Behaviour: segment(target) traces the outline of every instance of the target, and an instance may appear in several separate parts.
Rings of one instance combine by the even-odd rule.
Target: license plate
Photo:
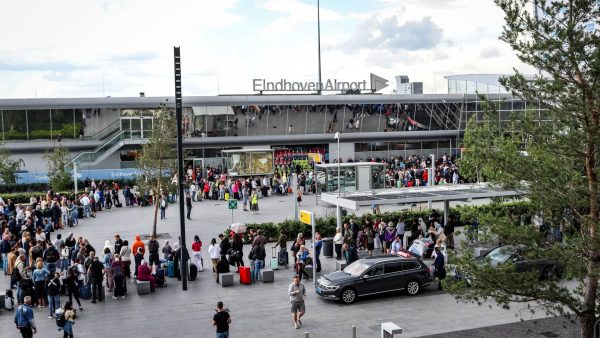
[[[317,287],[316,290],[316,292],[320,294],[320,292],[321,294],[323,290],[321,288]]]

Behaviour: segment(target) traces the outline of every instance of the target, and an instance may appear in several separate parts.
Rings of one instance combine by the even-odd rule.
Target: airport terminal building
[[[224,150],[261,148],[274,150],[274,163],[281,162],[291,154],[297,159],[311,152],[322,153],[326,162],[337,158],[337,141],[333,139],[336,132],[340,133],[340,157],[344,162],[380,158],[405,157],[415,154],[460,155],[462,140],[469,119],[482,117],[483,107],[481,93],[497,104],[499,121],[509,120],[512,112],[533,111],[542,119],[544,109],[539,103],[523,101],[507,92],[498,82],[499,75],[481,74],[448,76],[448,94],[377,95],[373,94],[349,95],[248,95],[188,96],[183,98],[183,122],[185,158],[197,165],[224,165]],[[174,97],[139,97],[0,99],[0,137],[13,156],[25,160],[24,170],[31,172],[46,172],[46,165],[41,155],[59,145],[67,148],[80,169],[126,169],[135,167],[135,158],[152,131],[153,116],[161,105],[174,109]]]

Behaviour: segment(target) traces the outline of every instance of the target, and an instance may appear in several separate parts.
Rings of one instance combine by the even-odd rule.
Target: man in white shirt
[[[89,218],[91,213],[90,204],[90,200],[86,192],[80,200],[84,209],[84,214],[86,218]]]
[[[399,235],[401,246],[403,247],[405,231],[406,224],[405,226],[405,224],[400,218],[396,226],[396,233],[398,237]]]

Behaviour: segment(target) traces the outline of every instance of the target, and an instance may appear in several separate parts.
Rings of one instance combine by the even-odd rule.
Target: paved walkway
[[[440,291],[433,285],[414,298],[402,293],[367,298],[349,306],[319,299],[308,284],[307,313],[301,330],[295,330],[290,316],[287,292],[293,272],[285,269],[276,271],[274,283],[266,284],[240,285],[237,278],[235,287],[223,288],[216,284],[210,271],[200,272],[197,280],[188,283],[189,290],[184,292],[175,279],[169,279],[167,288],[159,288],[154,295],[137,296],[133,284],[128,284],[129,293],[126,299],[113,300],[109,296],[105,302],[94,304],[84,301],[84,308],[75,327],[76,337],[98,337],[110,335],[156,337],[210,337],[215,333],[210,324],[217,300],[222,300],[231,311],[233,322],[231,328],[231,337],[304,337],[304,332],[310,332],[310,337],[351,337],[352,324],[357,326],[358,337],[378,337],[380,322],[393,321],[405,329],[402,337],[412,337],[519,322],[518,309],[508,311],[493,307],[457,303],[454,298]],[[136,233],[150,233],[152,225],[152,208],[124,207],[98,213],[98,218],[83,221],[71,231],[91,240],[93,247],[102,248],[106,239],[113,241],[115,232],[131,242]],[[231,213],[224,202],[209,201],[195,203],[192,213],[192,220],[187,226],[188,246],[194,234],[199,234],[204,244],[204,259],[208,262],[206,251],[210,238],[223,231],[231,222]],[[252,215],[239,209],[234,211],[234,221],[247,222],[277,221],[294,216],[293,198],[289,197],[271,197],[259,200],[260,214]],[[158,232],[171,234],[173,244],[179,233],[177,206],[171,205],[167,212],[167,220],[159,221]],[[39,330],[38,337],[59,336],[54,321],[47,318],[47,309],[34,309]],[[4,311],[0,313],[0,338],[18,336],[13,324],[14,312],[7,315]],[[314,208],[314,196],[305,196],[305,207],[320,214],[336,209]],[[335,259],[327,258],[322,260],[324,273],[335,270]],[[0,274],[0,285],[8,286],[8,279]],[[524,319],[532,319],[523,311]]]

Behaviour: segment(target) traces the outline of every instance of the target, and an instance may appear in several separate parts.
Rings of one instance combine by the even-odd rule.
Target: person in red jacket
[[[144,259],[141,264],[138,268],[138,281],[149,281],[151,285],[151,292],[155,292],[156,280],[154,276],[153,277],[152,272],[148,264]]]

